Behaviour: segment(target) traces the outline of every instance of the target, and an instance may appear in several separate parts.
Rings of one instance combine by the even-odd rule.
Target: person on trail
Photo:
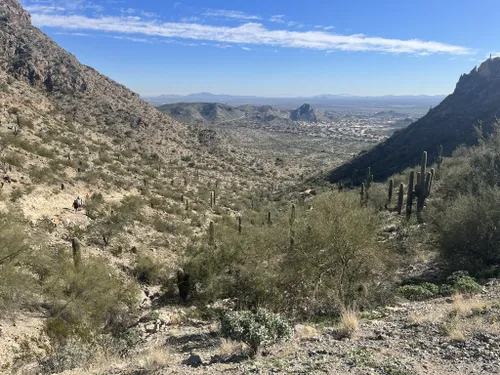
[[[78,196],[76,200],[73,203],[73,207],[75,210],[76,213],[83,205],[83,202],[81,198]]]

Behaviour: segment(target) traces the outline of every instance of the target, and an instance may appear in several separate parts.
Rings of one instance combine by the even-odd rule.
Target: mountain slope
[[[163,115],[146,103],[136,94],[93,69],[80,63],[74,56],[64,50],[38,29],[32,26],[30,16],[16,0],[3,0],[0,4],[0,68],[16,78],[26,81],[32,86],[48,94],[60,110],[75,120],[121,138],[125,138],[125,133],[130,131],[144,133],[146,128],[150,128],[148,132],[156,138],[173,141],[177,144],[185,144],[185,128]]]
[[[483,129],[487,132],[491,130],[491,126],[496,117],[500,116],[500,57],[487,60],[467,74],[461,76],[453,93],[447,97],[437,106],[429,111],[428,114],[406,128],[397,132],[389,139],[344,165],[331,172],[327,179],[333,182],[352,178],[356,182],[360,182],[366,173],[366,169],[370,166],[376,180],[381,181],[396,173],[419,163],[422,151],[428,150],[431,163],[435,161],[440,145],[443,145],[445,155],[450,155],[455,148],[461,144],[473,145],[477,140],[475,127],[481,122]]]

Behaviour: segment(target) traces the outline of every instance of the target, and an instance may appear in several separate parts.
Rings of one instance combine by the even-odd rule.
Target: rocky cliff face
[[[0,69],[20,80],[26,81],[32,86],[51,98],[59,110],[78,121],[117,137],[123,137],[131,132],[141,132],[142,136],[151,135],[156,139],[170,140],[185,145],[185,128],[167,116],[161,113],[140,99],[139,95],[131,91],[107,77],[100,74],[95,70],[82,64],[72,55],[64,50],[38,29],[32,26],[30,16],[16,0],[0,0]]]
[[[406,128],[396,133],[386,141],[335,170],[329,176],[329,180],[333,182],[352,178],[356,182],[360,182],[366,173],[366,169],[370,166],[376,180],[383,180],[395,173],[418,164],[423,150],[427,150],[429,154],[430,162],[434,162],[439,150],[439,145],[443,145],[445,155],[450,155],[455,148],[461,144],[471,145],[477,142],[476,127],[481,123],[484,131],[491,131],[492,125],[500,115],[500,57],[487,60],[467,74],[461,76],[453,93],[447,97],[437,106],[429,111],[428,114]]]
[[[319,120],[318,116],[312,106],[308,104],[303,104],[302,106],[297,109],[292,111],[290,116],[291,120],[296,121],[316,122],[320,121]]]

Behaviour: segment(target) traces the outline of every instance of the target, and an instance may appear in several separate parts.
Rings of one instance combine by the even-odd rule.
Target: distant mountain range
[[[235,125],[249,124],[265,126],[273,126],[290,125],[298,121],[313,123],[326,119],[328,115],[322,111],[317,110],[308,104],[304,104],[298,108],[293,110],[286,110],[277,108],[269,105],[255,106],[246,104],[237,107],[219,103],[176,103],[172,104],[167,104],[157,107],[161,111],[168,114],[173,118],[183,123],[194,125],[224,125],[237,124]]]
[[[361,182],[366,173],[366,169],[370,166],[376,180],[382,181],[394,174],[419,164],[422,152],[428,150],[430,163],[435,162],[439,149],[439,145],[443,146],[445,155],[450,155],[455,148],[461,144],[471,145],[477,142],[476,127],[481,123],[483,131],[490,132],[493,124],[500,116],[500,58],[490,58],[474,69],[468,74],[463,74],[460,78],[453,93],[447,97],[438,105],[429,111],[426,115],[404,129],[397,132],[391,137],[368,152],[362,154],[348,163],[334,170],[328,177],[331,182],[353,179],[357,183]]]
[[[318,109],[325,110],[334,110],[338,107],[350,107],[359,109],[364,108],[414,108],[418,109],[427,108],[438,104],[446,97],[442,95],[432,96],[421,95],[413,96],[367,96],[335,95],[325,94],[309,97],[279,98],[273,98],[253,96],[243,96],[219,95],[208,93],[198,93],[183,96],[179,95],[164,95],[153,97],[143,97],[144,100],[155,106],[176,103],[198,103],[203,102],[227,104],[227,105],[236,106],[247,104],[259,106],[264,105],[269,105],[284,109],[295,109],[304,103],[308,103]]]

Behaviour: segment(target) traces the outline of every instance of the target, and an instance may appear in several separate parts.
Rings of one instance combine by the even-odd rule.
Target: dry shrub
[[[353,335],[355,331],[357,331],[359,327],[359,324],[356,310],[351,308],[347,308],[342,310],[342,312],[340,316],[340,320],[338,329],[340,333],[344,336],[349,337]]]

